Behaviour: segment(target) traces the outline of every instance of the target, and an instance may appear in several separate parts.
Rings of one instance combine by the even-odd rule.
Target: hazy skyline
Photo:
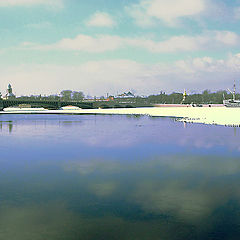
[[[234,79],[240,92],[240,0],[229,1],[225,0],[125,0],[120,1],[108,0],[0,0],[0,26],[1,30],[0,47],[1,78],[0,90],[4,93],[8,83],[12,84],[14,92],[18,95],[31,94],[55,94],[64,89],[82,91],[86,94],[95,95],[114,94],[125,91],[133,90],[139,95],[158,93],[162,90],[167,92],[176,91],[182,91],[185,87],[189,93],[206,89],[214,90],[225,89],[232,86]]]

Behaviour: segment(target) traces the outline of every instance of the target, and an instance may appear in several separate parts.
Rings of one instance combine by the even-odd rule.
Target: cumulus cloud
[[[45,93],[55,93],[59,92],[63,89],[81,89],[85,92],[89,92],[93,95],[104,94],[108,92],[116,92],[119,90],[125,91],[127,89],[132,89],[137,86],[137,88],[144,88],[143,77],[150,77],[151,71],[147,70],[148,66],[141,65],[133,61],[125,60],[107,60],[105,61],[92,61],[76,66],[30,65],[26,65],[5,69],[4,74],[2,71],[2,79],[3,77],[5,86],[9,81],[14,85],[16,91],[25,94],[35,93],[37,89],[41,89]],[[28,85],[27,92],[24,92],[23,85]]]
[[[21,46],[29,49],[48,50],[60,50],[83,51],[88,52],[99,53],[107,51],[112,51],[128,47],[140,48],[145,49],[151,52],[158,53],[167,53],[182,52],[204,50],[214,49],[221,48],[227,46],[238,46],[240,38],[236,33],[227,31],[210,31],[200,35],[193,36],[183,35],[177,36],[173,36],[168,39],[162,41],[158,41],[147,38],[139,38],[123,37],[111,35],[101,35],[93,36],[81,34],[74,38],[66,38],[59,41],[55,43],[47,45],[40,45],[32,43],[25,43]]]
[[[185,72],[192,73],[201,72],[199,71],[206,72],[234,72],[240,72],[240,54],[237,54],[233,56],[229,56],[229,58],[225,60],[220,59],[216,60],[213,59],[209,57],[197,58],[192,59],[188,60],[182,60],[178,61],[175,63],[176,67],[177,67]]]
[[[227,45],[236,45],[239,41],[239,37],[236,33],[227,31],[216,31],[216,40],[219,42],[221,42]]]
[[[231,56],[226,59],[221,59],[215,60],[209,57],[189,59],[178,61],[174,63],[164,64],[159,63],[155,64],[141,64],[134,61],[126,60],[112,60],[92,61],[73,66],[41,65],[25,65],[14,67],[2,68],[1,72],[2,86],[7,85],[11,81],[17,93],[26,94],[40,93],[35,91],[40,88],[43,94],[59,93],[63,89],[79,89],[94,96],[109,93],[115,94],[120,91],[126,91],[126,89],[135,89],[138,94],[144,94],[159,93],[162,89],[168,92],[175,91],[182,91],[183,88],[192,89],[199,89],[203,90],[207,88],[215,90],[221,89],[226,89],[231,85],[233,80],[239,78],[240,68],[240,54]],[[216,83],[219,88],[216,89]],[[29,86],[24,89],[23,86]]]
[[[60,41],[55,44],[47,46],[42,46],[42,48],[51,49],[74,50],[90,52],[102,52],[115,50],[121,47],[122,45],[122,40],[120,37],[116,36],[107,35],[103,35],[96,37],[94,37],[87,35],[80,34],[76,38],[72,39],[67,38]]]
[[[171,22],[171,21],[180,17],[190,16],[198,14],[202,12],[205,8],[205,4],[203,0],[197,0],[193,1],[185,0],[178,1],[180,0],[171,0],[167,1],[163,0],[155,0],[151,1],[147,9],[147,14],[154,17],[161,19],[167,22]]]
[[[158,19],[168,24],[173,24],[180,18],[185,17],[189,17],[198,15],[206,10],[207,4],[207,0],[196,0],[192,1],[186,0],[167,0],[169,1],[161,0],[142,0],[137,4],[127,7],[127,12],[135,19],[137,24],[140,25],[145,26],[145,22],[141,19],[146,19],[148,23],[152,24],[152,18]]]
[[[5,7],[22,6],[27,6],[42,5],[55,7],[59,7],[62,8],[63,6],[63,0],[1,0],[0,3],[0,7]]]
[[[97,12],[92,16],[91,17],[87,23],[87,26],[100,27],[112,27],[116,24],[112,17],[107,13],[101,12]]]
[[[146,7],[147,3],[146,2],[142,2],[139,4],[135,4],[130,6],[126,6],[125,9],[128,14],[134,19],[136,24],[142,27],[147,27],[156,25],[154,19],[150,16],[146,14]]]

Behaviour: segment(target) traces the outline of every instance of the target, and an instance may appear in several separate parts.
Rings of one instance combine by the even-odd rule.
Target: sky
[[[58,94],[63,90],[83,91],[85,95],[98,96],[110,94],[115,95],[129,90],[140,96],[152,94],[157,94],[162,91],[169,93],[174,92],[183,92],[184,88],[189,93],[197,93],[207,89],[214,91],[231,88],[235,79],[240,93],[240,0],[96,0],[0,0],[0,91],[5,94],[8,83],[12,83],[13,91],[16,95]]]

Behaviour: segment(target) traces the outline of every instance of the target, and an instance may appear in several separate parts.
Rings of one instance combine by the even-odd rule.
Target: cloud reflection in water
[[[235,135],[232,129],[218,126],[188,125],[184,128],[183,124],[166,118],[153,118],[143,117],[139,118],[119,116],[48,116],[44,120],[36,116],[27,116],[24,121],[12,115],[13,133],[4,130],[6,125],[3,123],[1,135],[1,161],[0,188],[1,192],[0,225],[0,238],[17,240],[40,239],[154,239],[212,239],[212,235],[219,239],[231,239],[223,236],[239,237],[238,225],[240,218],[237,214],[240,210],[240,193],[238,184],[240,179],[239,144],[240,137],[237,131]],[[234,232],[230,227],[236,227]]]

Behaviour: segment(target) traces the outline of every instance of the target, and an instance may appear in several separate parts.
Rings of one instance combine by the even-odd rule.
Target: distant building
[[[10,83],[8,86],[7,92],[4,98],[5,99],[12,99],[16,97],[13,93],[12,87]]]
[[[130,92],[125,92],[122,94],[117,95],[117,98],[135,98],[135,96],[132,92],[128,91]]]
[[[114,96],[108,96],[107,101],[114,101]]]

